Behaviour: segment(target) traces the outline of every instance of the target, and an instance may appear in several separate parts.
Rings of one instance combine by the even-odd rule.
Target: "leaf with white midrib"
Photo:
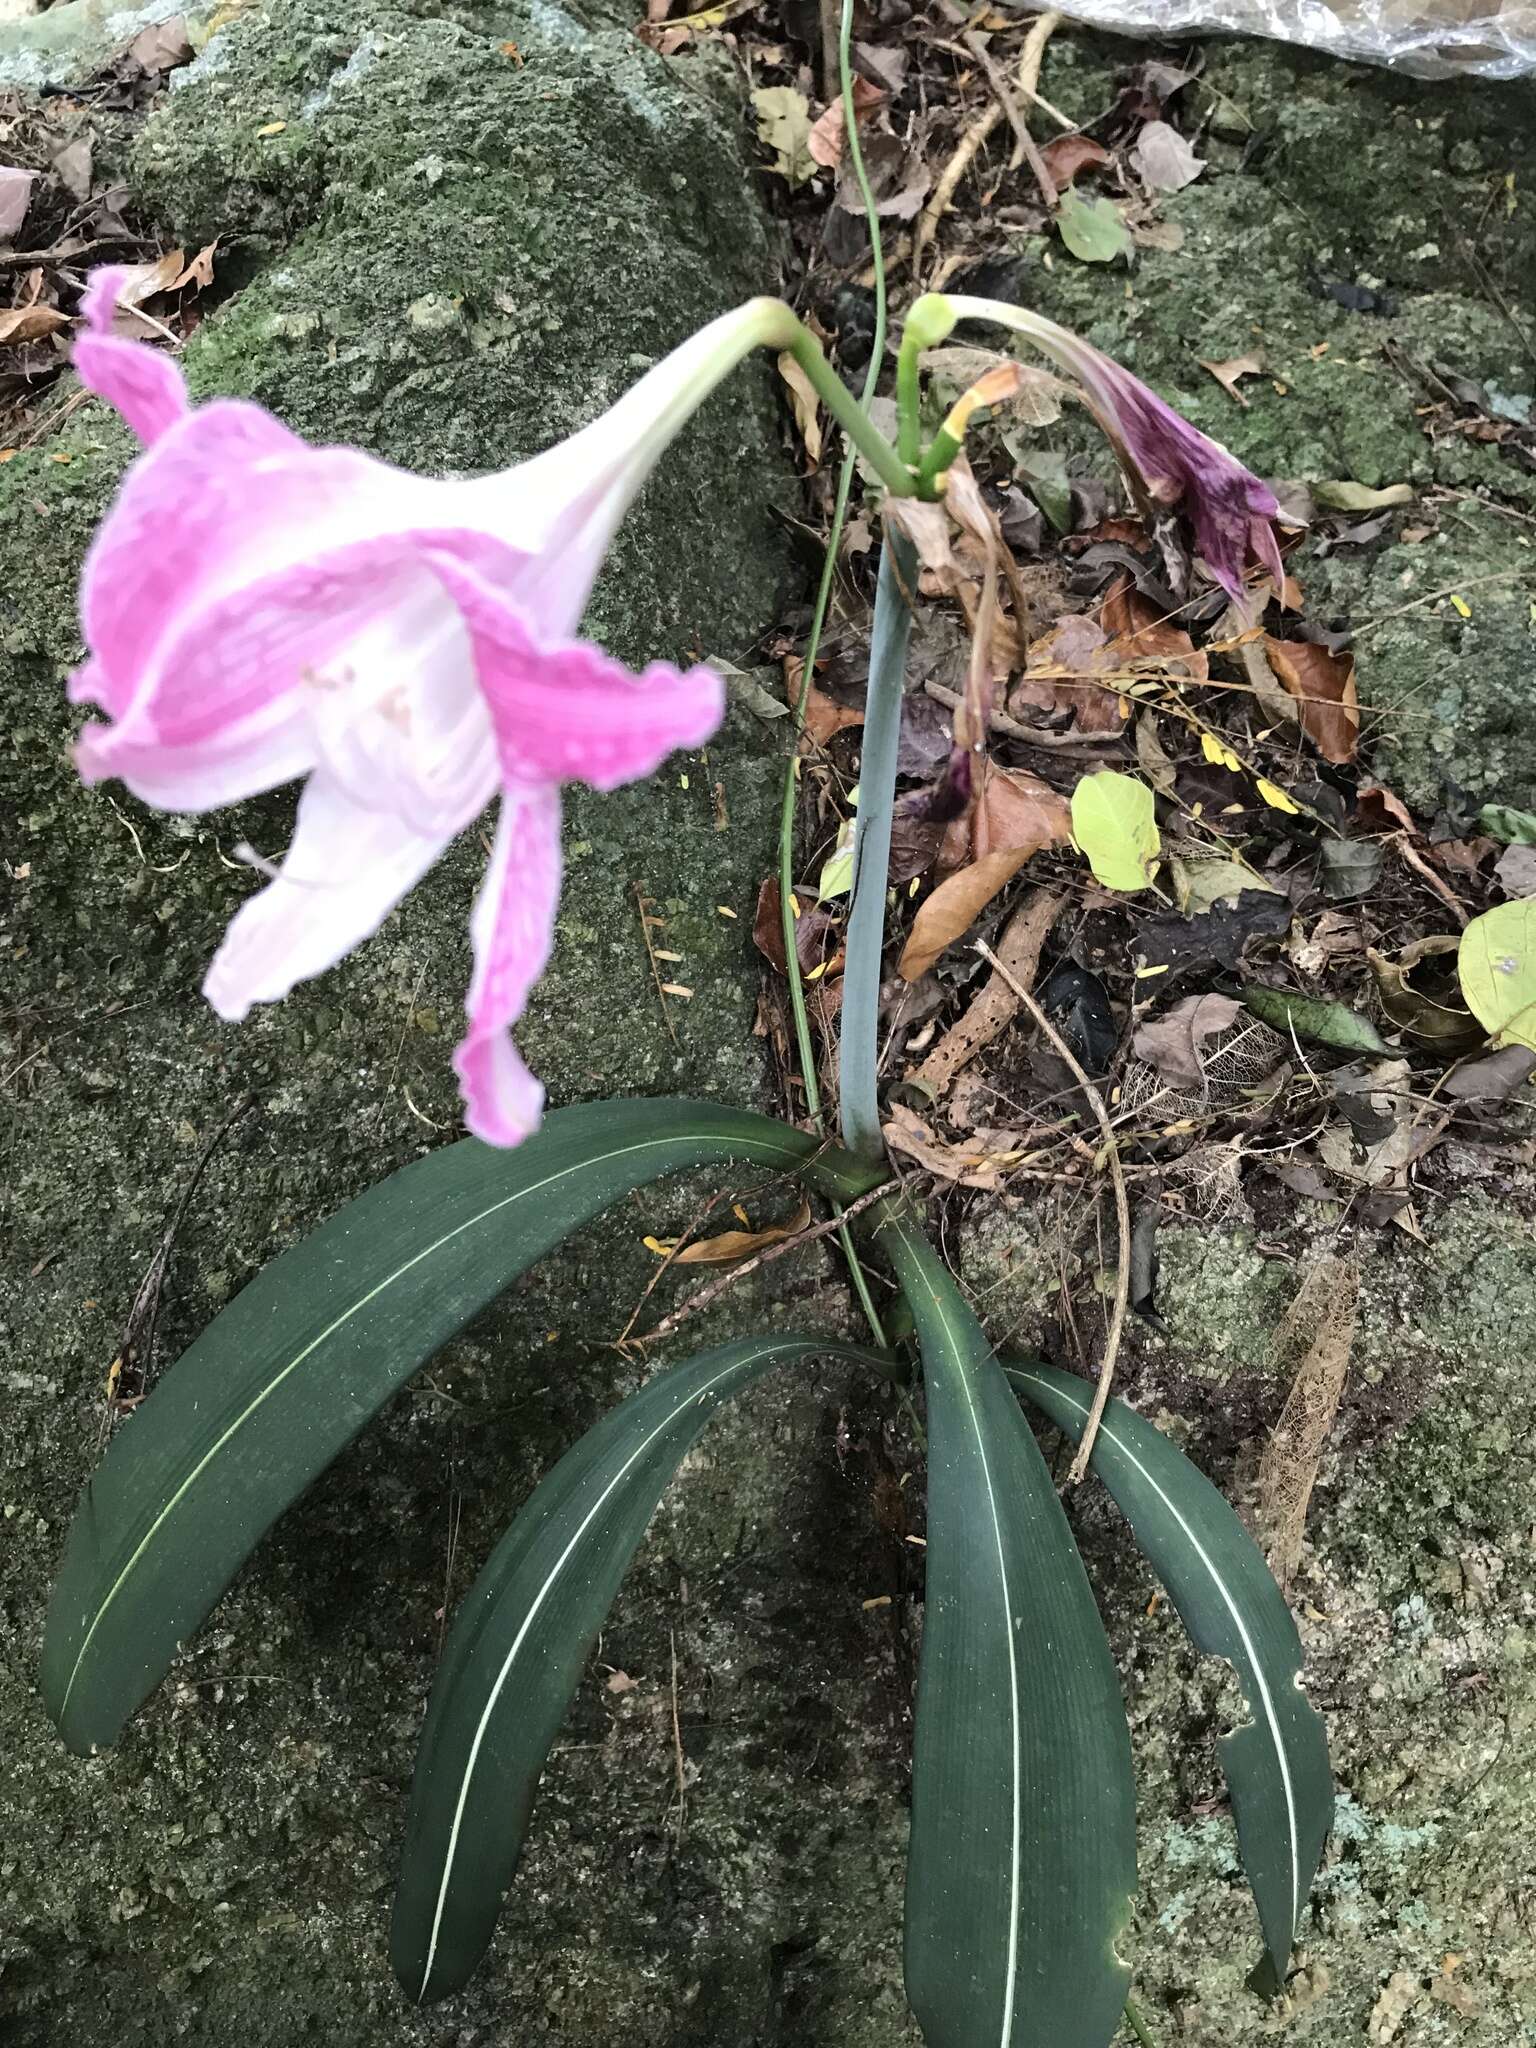
[[[550,1115],[540,1132],[512,1152],[468,1140],[436,1150],[370,1190],[265,1268],[163,1376],[142,1408],[125,1424],[81,1498],[49,1609],[41,1672],[44,1701],[70,1746],[83,1754],[113,1741],[274,1521],[440,1347],[542,1255],[624,1193],[673,1169],[737,1160],[829,1179],[844,1196],[867,1184],[818,1157],[815,1141],[765,1117],[708,1103],[665,1099],[583,1105]]]
[[[821,1339],[776,1335],[723,1346],[663,1372],[594,1425],[542,1482],[492,1554],[460,1608],[436,1678],[421,1741],[391,1934],[391,1955],[402,1986],[419,2004],[442,1997],[466,1983],[487,1947],[520,1858],[541,1770],[624,1574],[669,1480],[720,1404],[770,1368],[824,1353],[852,1359],[889,1375],[890,1365],[878,1355]]]
[[[1303,1650],[1290,1611],[1257,1546],[1223,1496],[1161,1431],[1116,1400],[1107,1409],[1089,1462],[1125,1515],[1198,1649],[1231,1662],[1241,1683],[1249,1720],[1220,1740],[1243,1858],[1271,1959],[1283,1980],[1296,1930],[1333,1820],[1333,1790],[1324,1724],[1299,1685]],[[1033,1363],[1006,1366],[1010,1381],[1070,1437],[1081,1436],[1093,1390],[1070,1373]]]
[[[916,1322],[923,1358],[928,1424],[927,1584],[915,1735],[905,1949],[907,1992],[929,2048],[1106,2048],[1118,2026],[1130,1975],[1117,1950],[1130,1920],[1136,1887],[1134,1794],[1128,1731],[1115,1668],[1082,1563],[1039,1448],[971,1310],[908,1211],[889,1205],[878,1228]]]

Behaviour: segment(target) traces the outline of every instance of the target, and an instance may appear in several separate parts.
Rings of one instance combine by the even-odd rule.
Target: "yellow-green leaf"
[[[1536,897],[1503,904],[1472,920],[1462,935],[1458,953],[1458,974],[1467,1006],[1498,1043],[1520,1045],[1536,1052]]]
[[[1107,769],[1081,778],[1072,797],[1072,826],[1074,842],[1089,861],[1096,879],[1107,888],[1129,893],[1145,889],[1157,871],[1161,840],[1155,817],[1154,795],[1149,786],[1137,778]]]
[[[1101,197],[1089,203],[1069,187],[1062,195],[1056,218],[1062,241],[1072,254],[1086,262],[1109,262],[1130,248],[1130,236],[1123,217],[1110,200]]]

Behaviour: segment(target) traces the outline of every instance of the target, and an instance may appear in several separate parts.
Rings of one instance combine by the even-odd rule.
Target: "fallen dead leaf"
[[[1356,822],[1362,829],[1372,831],[1417,830],[1413,815],[1392,790],[1384,785],[1371,784],[1361,786],[1356,795]]]
[[[1018,847],[995,853],[958,871],[939,884],[920,906],[897,966],[897,973],[910,984],[921,978],[950,944],[960,937],[1030,856],[1032,848]]]
[[[1379,1995],[1367,2022],[1367,2040],[1373,2044],[1388,2044],[1396,2040],[1409,2013],[1423,1996],[1423,1987],[1418,1974],[1404,1970],[1393,1973]]]
[[[1100,620],[1109,639],[1108,651],[1114,666],[1123,667],[1132,663],[1152,662],[1175,666],[1189,680],[1204,682],[1209,674],[1207,655],[1196,649],[1190,636],[1127,578],[1122,578],[1109,590],[1100,608]]]
[[[1104,626],[1084,613],[1069,613],[1057,619],[1054,625],[1030,644],[1025,672],[1009,693],[1009,712],[1017,719],[1025,707],[1074,712],[1078,727],[1085,732],[1117,731],[1124,722],[1118,687],[1096,681],[1096,676],[1116,666]]]
[[[1131,160],[1143,182],[1153,190],[1170,193],[1180,190],[1198,178],[1205,165],[1185,138],[1167,122],[1153,119],[1143,127],[1130,153]]]
[[[755,1231],[747,1229],[728,1231],[690,1243],[677,1254],[674,1263],[679,1265],[732,1263],[797,1234],[811,1225],[811,1214],[808,1202],[803,1202],[796,1214],[785,1224],[767,1226]]]
[[[802,722],[804,734],[816,744],[823,747],[839,731],[864,724],[863,708],[840,704],[825,693],[812,681],[809,685]],[[784,665],[786,692],[791,705],[798,707],[804,679],[803,661],[797,656],[788,656]]]
[[[9,241],[20,231],[25,219],[37,173],[20,167],[0,165],[0,241]]]
[[[976,779],[971,815],[970,849],[973,860],[982,861],[997,853],[1022,851],[1027,855],[1051,845],[1068,843],[1072,833],[1069,801],[1040,778],[1025,770],[1005,769],[985,760]]]
[[[1326,1444],[1339,1408],[1354,1343],[1360,1272],[1354,1260],[1327,1253],[1311,1268],[1276,1337],[1277,1357],[1300,1335],[1311,1338],[1296,1370],[1283,1410],[1261,1460],[1257,1480],[1259,1514],[1271,1567],[1283,1588],[1294,1575],[1301,1560],[1307,1511]]]
[[[955,1077],[976,1054],[1002,1034],[1021,1006],[1011,981],[995,971],[979,993],[908,1078],[940,1098],[948,1091]],[[1032,890],[1010,918],[997,944],[998,957],[1014,981],[1031,990],[1038,970],[1041,951],[1065,899],[1049,890]]]
[[[0,311],[0,346],[19,345],[40,340],[69,324],[67,316],[52,306],[34,305]]]
[[[929,1171],[950,1182],[993,1192],[1001,1186],[999,1169],[1016,1162],[1020,1155],[1016,1148],[990,1146],[979,1139],[968,1145],[952,1146],[940,1141],[930,1126],[905,1105],[899,1103],[891,1106],[889,1118],[882,1128],[888,1147],[915,1159]]]
[[[86,135],[75,139],[52,158],[52,170],[72,197],[82,205],[91,198],[94,145],[93,137]]]
[[[1207,1084],[1208,1055],[1205,1042],[1225,1032],[1245,1014],[1241,1003],[1214,993],[1184,998],[1160,1016],[1140,1025],[1133,1038],[1134,1054],[1167,1078],[1205,1091]]]
[[[836,167],[842,160],[845,144],[845,114],[843,98],[840,93],[809,128],[806,145],[809,154],[816,163],[825,167]],[[883,89],[866,78],[854,77],[854,117],[861,123],[869,112],[885,101],[886,95]]]
[[[1239,380],[1245,376],[1262,374],[1266,366],[1262,350],[1222,361],[1198,359],[1201,365],[1218,381],[1229,396],[1246,410],[1251,402],[1240,388]]]
[[[1112,161],[1109,151],[1086,135],[1072,134],[1058,137],[1042,146],[1040,153],[1052,180],[1058,189],[1070,188],[1081,171],[1106,165]]]
[[[790,351],[785,350],[777,358],[777,367],[790,395],[790,402],[807,457],[807,474],[813,474],[820,464],[823,444],[819,415],[819,400],[806,372]]]
[[[1308,641],[1281,640],[1265,634],[1263,646],[1271,670],[1299,708],[1299,724],[1326,761],[1340,766],[1353,760],[1358,742],[1360,720],[1353,653],[1337,653]]]
[[[140,31],[128,45],[127,56],[147,74],[162,74],[188,63],[194,54],[193,46],[188,36],[184,17],[178,15],[161,22],[150,24]]]

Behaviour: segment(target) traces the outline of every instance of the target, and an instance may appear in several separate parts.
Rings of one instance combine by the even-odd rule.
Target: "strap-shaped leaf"
[[[488,1946],[520,1857],[539,1778],[594,1641],[664,1489],[719,1405],[765,1371],[821,1352],[856,1358],[889,1375],[891,1368],[879,1355],[817,1339],[780,1336],[746,1340],[707,1352],[660,1374],[595,1425],[542,1481],[490,1558],[458,1611],[434,1686],[420,1746],[391,1935],[392,1962],[403,1986],[418,2003],[438,1999],[466,1983]]]
[[[432,1354],[544,1253],[623,1194],[673,1169],[734,1160],[805,1173],[816,1142],[771,1119],[707,1103],[665,1099],[588,1104],[551,1114],[539,1133],[511,1152],[464,1140],[409,1165],[355,1201],[260,1273],[167,1373],[116,1441],[82,1496],[50,1606],[41,1668],[44,1700],[68,1744],[82,1754],[113,1741],[269,1527]],[[844,1197],[870,1183],[825,1154],[808,1171]]]
[[[1259,1550],[1224,1497],[1163,1433],[1116,1400],[1107,1408],[1089,1463],[1121,1509],[1198,1649],[1232,1663],[1244,1693],[1249,1721],[1220,1740],[1242,1854],[1270,1955],[1283,1982],[1296,1929],[1332,1823],[1334,1798],[1324,1723],[1299,1686],[1303,1651],[1293,1618]],[[1074,1375],[1033,1363],[1006,1367],[1012,1384],[1071,1438],[1081,1436],[1093,1390]]]
[[[973,1314],[907,1210],[897,1209],[879,1227],[916,1322],[923,1357],[929,1436],[927,1586],[916,1723],[905,1945],[906,1988],[929,2048],[1105,2048],[1116,2031],[1130,1977],[1116,1949],[1131,1917],[1136,1883],[1134,1792],[1128,1731],[1115,1668],[1083,1566],[1041,1453]]]

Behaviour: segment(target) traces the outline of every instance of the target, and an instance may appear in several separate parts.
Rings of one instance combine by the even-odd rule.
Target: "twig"
[[[789,1255],[834,1232],[841,1232],[853,1217],[899,1186],[899,1180],[892,1179],[864,1194],[828,1219],[760,1251],[704,1287],[672,1311],[651,1331],[635,1341],[641,1344],[651,1344],[673,1333],[684,1321],[711,1304],[732,1286],[752,1272],[777,1259]]]
[[[1466,912],[1448,884],[1434,872],[1412,846],[1407,833],[1391,834],[1391,842],[1403,861],[1423,879],[1447,906],[1460,927],[1464,930],[1469,922]]]
[[[1016,168],[1021,159],[1028,162],[1047,209],[1054,212],[1059,203],[1059,191],[1008,84],[980,37],[968,30],[962,37],[962,44],[983,69],[1015,135],[1016,147],[1009,168]]]
[[[74,245],[66,243],[42,250],[0,251],[0,271],[23,270],[38,266],[71,263],[109,249],[122,247],[126,243],[137,243],[142,239],[127,234],[105,237]]]
[[[717,1191],[708,1197],[677,1237],[648,1280],[621,1333],[614,1341],[614,1348],[623,1355],[632,1330],[646,1302],[661,1279],[665,1275],[723,1197],[723,1192]]]
[[[648,907],[652,901],[645,893],[642,882],[633,883],[643,938],[666,1030],[674,1046],[679,1045],[672,1021],[665,985],[650,932],[653,919]]]
[[[670,1685],[671,1715],[677,1783],[678,1807],[676,1842],[681,1847],[686,1813],[686,1767],[681,1735],[678,1686],[678,1665],[675,1630],[669,1630],[671,1657]]]
[[[1116,1206],[1119,1246],[1114,1304],[1092,1405],[1067,1481],[1073,1486],[1083,1479],[1108,1400],[1128,1306],[1130,1284],[1131,1236],[1128,1201],[1118,1142],[1100,1093],[1038,1003],[983,940],[976,943],[975,950],[1004,978],[1075,1077],[1096,1118],[1103,1135]]]
[[[1042,748],[1073,748],[1119,742],[1125,739],[1125,729],[1100,733],[1086,733],[1077,730],[1055,733],[1023,723],[993,708],[988,717],[992,730]],[[937,683],[930,682],[924,685],[925,695],[951,709],[960,709],[965,701],[961,695]]]
[[[949,208],[953,195],[985,142],[1005,117],[1003,104],[994,98],[964,134],[944,168],[919,219],[913,242],[911,264],[914,276],[921,285],[925,258],[940,219]],[[1041,64],[1046,43],[1063,17],[1052,9],[1041,14],[1030,29],[1021,54],[1015,89],[1032,103],[1036,99]]]

